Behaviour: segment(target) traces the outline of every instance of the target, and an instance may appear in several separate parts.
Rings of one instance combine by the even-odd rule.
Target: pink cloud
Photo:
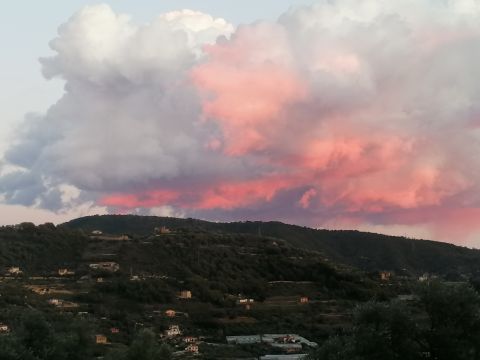
[[[269,128],[277,126],[275,123],[281,122],[284,115],[284,110],[288,105],[301,101],[307,96],[306,82],[297,74],[295,70],[289,67],[275,49],[281,48],[281,44],[270,42],[270,46],[264,47],[265,43],[260,43],[258,37],[268,40],[263,31],[273,31],[268,27],[259,25],[252,28],[241,28],[233,39],[227,43],[220,43],[205,47],[206,52],[209,56],[209,60],[193,69],[191,74],[193,82],[204,96],[203,109],[204,117],[216,123],[222,131],[225,142],[225,152],[230,155],[240,156],[253,151],[257,151],[265,149],[270,141]]]
[[[42,61],[45,73],[65,79],[68,91],[44,116],[34,117],[25,123],[6,155],[5,164],[20,171],[0,176],[0,197],[8,202],[60,209],[85,201],[120,210],[168,207],[183,214],[218,219],[273,218],[316,226],[339,224],[350,226],[428,227],[434,237],[466,238],[480,229],[476,221],[480,206],[479,114],[480,88],[475,75],[480,57],[478,15],[471,3],[443,2],[432,7],[432,1],[418,0],[415,11],[402,0],[394,0],[368,7],[369,2],[339,0],[291,10],[274,22],[259,22],[234,28],[225,21],[195,12],[174,12],[141,27],[105,6],[91,7],[70,19],[52,43],[54,55]],[[64,201],[61,189],[66,183],[79,191],[78,200]],[[89,30],[99,22],[106,30],[95,34]]]
[[[176,191],[170,190],[155,190],[153,191],[145,191],[138,194],[125,194],[123,193],[110,195],[103,197],[99,200],[99,204],[103,206],[107,206],[119,209],[131,209],[143,207],[147,208],[160,206],[169,204],[179,198],[180,194]]]
[[[317,194],[317,191],[314,189],[310,189],[304,193],[298,202],[301,207],[305,209],[309,207],[312,200]]]

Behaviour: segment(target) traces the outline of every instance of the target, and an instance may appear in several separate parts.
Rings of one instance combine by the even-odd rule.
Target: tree
[[[335,337],[329,340],[312,355],[312,359],[327,360],[411,360],[420,359],[419,345],[417,341],[417,330],[408,310],[398,302],[388,303],[369,302],[357,307],[354,314],[354,326],[351,334],[341,337]]]
[[[34,358],[41,359],[52,359],[53,357],[55,346],[55,340],[52,327],[47,321],[42,313],[35,311],[29,311],[24,314],[21,321],[21,326],[19,330],[19,340],[28,351],[32,354]]]
[[[447,360],[480,359],[480,298],[473,288],[467,284],[447,284],[435,281],[423,285],[419,290],[420,299],[424,309],[428,317],[428,325],[425,331],[425,339],[432,359]]]
[[[355,353],[353,345],[353,338],[345,336],[344,337],[336,336],[329,339],[317,350],[309,357],[310,359],[329,360],[353,360],[357,359],[354,353]]]
[[[419,358],[418,330],[411,317],[410,311],[403,305],[397,302],[387,303],[368,302],[357,309],[354,315],[354,345],[355,351],[362,359],[375,360],[399,359],[406,360]]]
[[[19,342],[18,338],[11,334],[6,336],[0,336],[0,359],[5,360],[23,360],[22,354],[25,354],[25,350],[21,343]]]
[[[106,358],[108,360],[169,360],[173,357],[169,346],[159,344],[156,339],[155,333],[149,330],[142,330],[133,341],[128,349],[117,349],[109,353]]]

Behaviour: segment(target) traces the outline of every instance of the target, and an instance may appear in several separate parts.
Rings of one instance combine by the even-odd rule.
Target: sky
[[[126,213],[194,217],[216,221],[253,220],[277,220],[319,228],[355,229],[445,241],[472,247],[480,247],[480,160],[478,156],[480,119],[478,69],[480,57],[480,5],[475,0],[394,0],[387,2],[370,0],[264,1],[113,1],[105,2],[48,0],[37,3],[14,1],[0,15],[0,39],[8,51],[1,56],[0,99],[0,224],[28,221],[56,223],[87,214]]]

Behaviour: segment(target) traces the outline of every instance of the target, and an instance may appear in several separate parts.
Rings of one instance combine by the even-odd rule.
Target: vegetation
[[[418,289],[418,303],[409,306],[396,302],[383,303],[369,302],[358,306],[354,314],[353,329],[350,333],[333,337],[324,343],[311,357],[312,359],[327,360],[342,360],[346,359],[365,360],[416,359],[455,360],[480,359],[480,296],[470,286],[463,284],[450,285],[436,281],[423,286]]]
[[[325,258],[367,271],[374,271],[380,269],[387,269],[412,275],[420,275],[426,272],[441,274],[449,277],[453,280],[458,280],[460,274],[480,277],[480,251],[439,242],[419,240],[355,231],[340,231],[318,230],[275,222],[248,222],[214,223],[192,219],[183,219],[160,217],[144,217],[131,215],[119,216],[106,215],[80,218],[64,224],[65,227],[90,231],[98,229],[115,234],[136,234],[145,236],[151,233],[154,227],[166,226],[173,229],[195,232],[259,235],[265,237],[283,240],[292,246],[322,253]]]
[[[298,334],[320,345],[311,353],[311,358],[332,360],[447,359],[475,360],[480,358],[480,321],[479,278],[475,272],[476,251],[433,242],[423,242],[355,232],[326,232],[276,223],[246,223],[216,224],[189,219],[118,216],[80,218],[63,226],[23,224],[13,227],[0,228],[0,266],[5,276],[0,276],[0,324],[8,324],[10,332],[0,332],[0,359],[38,360],[45,359],[148,359],[191,358],[182,336],[193,336],[200,345],[199,359],[236,358],[252,358],[282,351],[265,344],[230,346],[225,343],[225,336],[263,334]],[[451,266],[420,284],[417,274],[437,266],[426,254],[431,247],[440,264]],[[359,269],[354,266],[356,255],[368,253],[374,260]],[[375,245],[384,250],[387,259],[397,254],[400,259],[389,266],[382,263]],[[89,265],[112,261],[120,268],[96,270]],[[177,326],[183,335],[167,335],[172,326]],[[157,233],[154,229],[163,226],[170,228],[171,232]],[[120,240],[110,235],[129,234],[129,240]],[[90,235],[93,230],[103,231],[103,239]],[[408,266],[412,271],[395,271],[395,266]],[[378,274],[385,269],[393,272],[383,279]],[[9,267],[19,267],[22,272],[8,273]],[[59,275],[60,268],[69,269],[69,274]],[[187,290],[191,297],[181,298],[180,293]],[[302,353],[313,349],[304,345]],[[365,249],[353,251],[364,243]]]

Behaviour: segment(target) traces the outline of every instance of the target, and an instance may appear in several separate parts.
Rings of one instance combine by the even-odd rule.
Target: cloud
[[[6,203],[28,205],[60,211],[87,203],[119,211],[179,214],[219,220],[246,219],[277,219],[319,227],[340,224],[355,228],[412,229],[412,234],[430,234],[439,239],[461,242],[480,231],[475,219],[480,212],[479,103],[480,86],[475,76],[480,53],[480,6],[473,0],[435,2],[428,0],[394,0],[384,4],[374,0],[320,1],[314,6],[291,8],[275,22],[258,22],[233,28],[227,21],[189,10],[161,14],[150,23],[139,25],[105,5],[86,6],[59,28],[59,35],[50,44],[55,56],[40,59],[46,78],[62,78],[66,82],[64,95],[45,115],[29,115],[16,133],[16,140],[6,153],[3,161],[18,170],[0,176],[0,190]]]

